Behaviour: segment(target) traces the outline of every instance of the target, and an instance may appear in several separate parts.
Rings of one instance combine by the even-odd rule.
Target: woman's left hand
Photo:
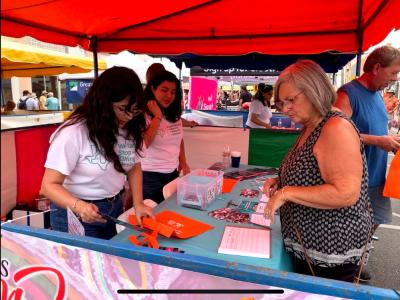
[[[178,171],[180,174],[181,170],[184,176],[185,175],[189,173],[190,172],[190,168],[186,162],[182,163],[180,163],[178,167]]]
[[[274,193],[274,194],[269,200],[265,208],[264,212],[264,216],[267,218],[271,220],[271,224],[275,222],[275,213],[287,200],[285,193],[285,188],[283,188]]]
[[[140,227],[141,225],[142,227],[142,217],[150,217],[154,219],[153,211],[151,207],[146,206],[142,201],[141,203],[139,203],[135,204],[134,209],[135,207],[135,213],[136,219]]]

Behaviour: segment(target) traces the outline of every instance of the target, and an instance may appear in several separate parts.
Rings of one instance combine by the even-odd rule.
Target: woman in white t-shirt
[[[264,83],[260,83],[256,94],[250,105],[248,117],[246,125],[251,128],[271,128],[270,121],[272,117],[272,113],[270,107],[270,101],[272,97],[273,93],[273,87],[270,85],[265,85]]]
[[[179,81],[174,74],[168,71],[162,71],[157,73],[151,78],[146,87],[144,92],[144,96],[147,101],[147,108],[146,119],[148,126],[144,138],[147,149],[146,153],[146,157],[142,159],[143,179],[143,195],[144,199],[151,199],[158,203],[162,202],[164,199],[162,192],[164,185],[178,177],[181,170],[185,174],[190,172],[189,166],[187,165],[184,147],[182,121],[181,117],[182,111],[181,103],[182,99],[182,91]]]
[[[122,195],[124,183],[127,176],[136,210],[140,212],[139,216],[146,214],[152,216],[151,209],[143,204],[142,189],[141,151],[143,143],[143,133],[145,129],[145,122],[144,115],[145,105],[140,81],[136,73],[130,69],[123,67],[114,67],[102,73],[99,78],[95,80],[84,100],[82,105],[75,110],[69,118],[50,138],[50,145],[45,166],[45,172],[42,183],[42,193],[52,201],[51,224],[54,230],[68,232],[68,226],[67,207],[81,218],[86,235],[105,239],[109,239],[116,234],[115,224],[103,218],[100,213],[118,217],[122,212]]]

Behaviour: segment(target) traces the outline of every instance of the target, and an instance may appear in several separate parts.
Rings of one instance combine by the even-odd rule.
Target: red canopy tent
[[[254,52],[269,54],[310,54],[328,51],[351,52],[360,52],[381,41],[394,28],[400,28],[400,0],[297,0],[275,1],[253,0],[196,0],[174,1],[155,0],[141,1],[122,0],[118,1],[80,0],[60,0],[56,1],[36,0],[3,0],[1,10],[1,35],[15,37],[30,36],[42,41],[71,46],[79,45],[88,50],[113,53],[128,50],[139,53],[165,55],[172,54],[191,53],[201,55],[238,55]]]

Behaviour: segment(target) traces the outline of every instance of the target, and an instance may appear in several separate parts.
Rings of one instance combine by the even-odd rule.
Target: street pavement
[[[400,290],[400,200],[392,199],[392,208],[393,216],[392,223],[388,224],[389,226],[381,225],[375,233],[375,236],[379,237],[379,240],[373,242],[374,248],[372,252],[367,266],[373,277],[371,281],[367,284],[379,287]]]
[[[392,209],[392,222],[389,224],[381,225],[374,234],[380,239],[373,242],[374,249],[373,249],[369,259],[367,267],[373,277],[371,281],[367,284],[379,287],[400,290],[400,200],[396,199],[391,199]],[[388,164],[388,168],[393,158],[393,154],[389,154]]]

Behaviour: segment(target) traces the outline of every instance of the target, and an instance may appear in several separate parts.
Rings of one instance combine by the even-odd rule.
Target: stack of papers
[[[264,258],[270,258],[271,254],[271,231],[268,229],[263,229],[243,227],[230,226],[226,226],[223,235],[220,245],[218,249],[218,253],[225,254],[230,254],[234,255],[255,257]]]

